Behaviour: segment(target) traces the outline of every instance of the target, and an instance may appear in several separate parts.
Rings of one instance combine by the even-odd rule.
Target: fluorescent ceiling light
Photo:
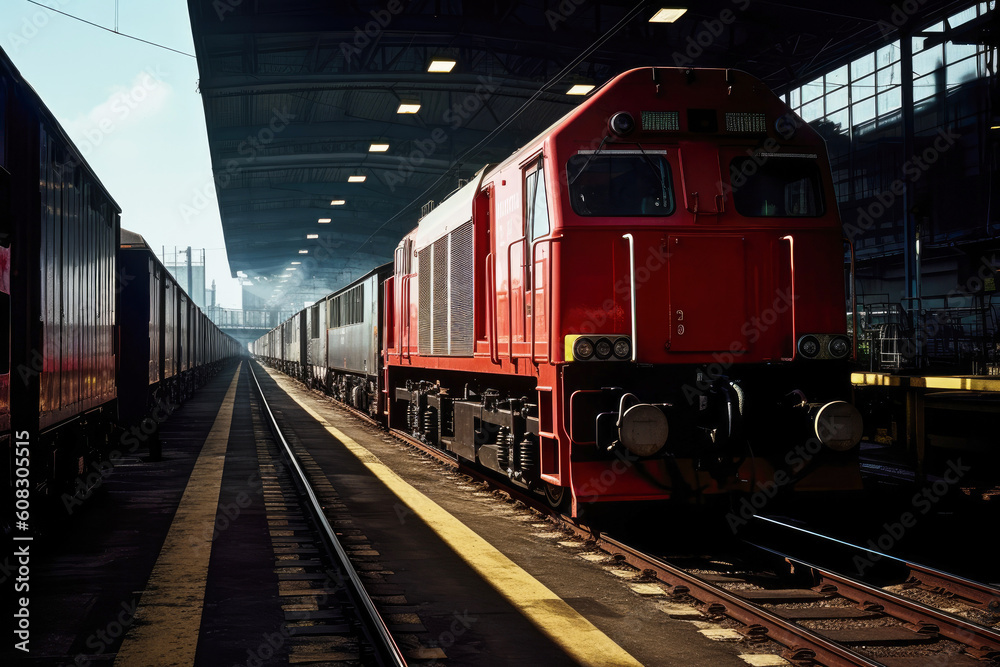
[[[416,114],[420,110],[421,106],[419,102],[413,101],[404,101],[399,104],[396,114]]]
[[[307,234],[307,239],[318,239],[320,235],[316,234]]]
[[[298,250],[299,254],[308,254],[309,251],[307,250]]]
[[[576,84],[569,89],[566,94],[571,95],[586,95],[595,88],[595,85],[589,84]]]
[[[379,143],[371,143],[369,151],[372,152],[386,152],[389,148],[389,144]]]
[[[648,21],[652,23],[673,23],[687,12],[687,8],[660,8]]]
[[[299,261],[292,261],[291,264],[294,265],[299,265],[302,263]]]
[[[298,267],[289,267],[285,270],[288,271],[292,271],[297,270]]]
[[[318,218],[318,223],[323,224],[327,224],[331,222],[333,220],[330,218],[320,218],[319,220]]]
[[[444,59],[433,59],[429,65],[427,71],[430,73],[448,73],[453,69],[456,64],[456,60]]]
[[[340,200],[332,200],[330,203],[331,206],[335,206],[344,205],[346,202],[346,200],[338,199]]]
[[[351,175],[348,179],[348,183],[360,183],[365,182],[367,177],[364,175]]]

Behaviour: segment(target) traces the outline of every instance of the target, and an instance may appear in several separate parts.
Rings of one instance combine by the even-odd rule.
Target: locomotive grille
[[[433,300],[431,305],[432,315],[432,355],[448,355],[448,337],[449,329],[448,324],[449,310],[448,259],[449,261],[448,244],[449,239],[446,235],[433,243],[433,275],[432,279],[433,287]]]
[[[641,118],[642,129],[645,131],[675,131],[680,129],[679,124],[679,113],[675,111],[641,111]]]
[[[431,353],[431,271],[433,246],[429,246],[418,252],[418,349],[420,354],[427,355]]]
[[[470,356],[474,354],[473,279],[474,264],[473,253],[473,229],[471,220],[457,229],[450,235],[451,243],[450,254],[451,258],[450,273],[451,320],[450,325],[450,353],[454,355],[463,355]]]
[[[455,355],[470,356],[474,353],[473,284],[474,259],[473,254],[473,229],[470,221],[418,252],[418,301],[418,346],[421,355]]]
[[[726,131],[734,132],[757,133],[763,133],[767,131],[766,122],[765,113],[734,112],[727,112],[725,115],[725,121]]]

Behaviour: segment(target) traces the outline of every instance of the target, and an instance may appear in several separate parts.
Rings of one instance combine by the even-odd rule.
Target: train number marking
[[[678,325],[677,329],[677,333],[678,335],[682,335],[685,333],[685,329],[684,325]]]

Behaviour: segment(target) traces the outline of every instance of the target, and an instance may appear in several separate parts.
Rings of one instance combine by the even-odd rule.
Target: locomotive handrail
[[[487,300],[488,312],[487,316],[489,324],[489,350],[491,363],[500,364],[497,336],[496,299],[496,289],[495,264],[493,252],[487,254],[486,261],[487,279],[488,283],[487,288],[488,302]]]
[[[401,306],[401,315],[402,325],[405,330],[405,338],[401,335],[401,343],[400,358],[410,359],[411,356],[409,350],[411,324],[409,314],[409,282],[413,276],[406,274],[402,276],[400,285],[402,293]]]
[[[797,351],[798,339],[796,329],[796,318],[795,309],[797,296],[795,286],[794,238],[791,234],[781,237],[781,241],[788,241],[790,250],[791,288],[791,306],[792,328],[792,357],[795,358]]]
[[[552,306],[553,293],[552,282],[552,244],[556,241],[561,241],[562,236],[536,239],[531,243],[530,258],[531,263],[529,268],[533,272],[538,244],[547,243],[550,249],[549,258],[546,267],[546,306],[548,315],[549,331],[546,348],[546,363],[551,364],[553,360],[553,347]],[[535,286],[533,282],[531,339],[530,348],[531,358],[533,362],[537,361],[534,354],[536,342],[535,338],[536,326],[534,307],[534,296]]]
[[[514,244],[526,242],[526,236],[522,235],[521,237],[512,241],[508,244],[506,253],[507,257],[507,299],[508,321],[508,357],[510,362],[513,363],[515,357],[514,350],[513,318],[512,304],[511,251]]]
[[[623,234],[622,238],[627,239],[629,244],[630,285],[630,301],[631,323],[631,361],[635,362],[637,358],[637,347],[636,332],[637,328],[636,301],[635,259],[634,244],[634,238],[632,234]]]

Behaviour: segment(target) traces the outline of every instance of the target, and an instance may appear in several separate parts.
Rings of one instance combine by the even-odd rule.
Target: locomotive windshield
[[[791,157],[774,154],[759,154],[752,157],[735,158],[730,165],[730,172],[734,203],[738,212],[746,217],[818,217],[824,215],[824,206],[820,173],[815,156],[801,157]]]
[[[602,153],[576,154],[569,159],[567,167],[567,177],[573,210],[580,216],[606,216],[615,217],[638,216],[664,216],[673,213],[674,205],[670,167],[664,156],[653,152],[641,151],[610,151]]]

